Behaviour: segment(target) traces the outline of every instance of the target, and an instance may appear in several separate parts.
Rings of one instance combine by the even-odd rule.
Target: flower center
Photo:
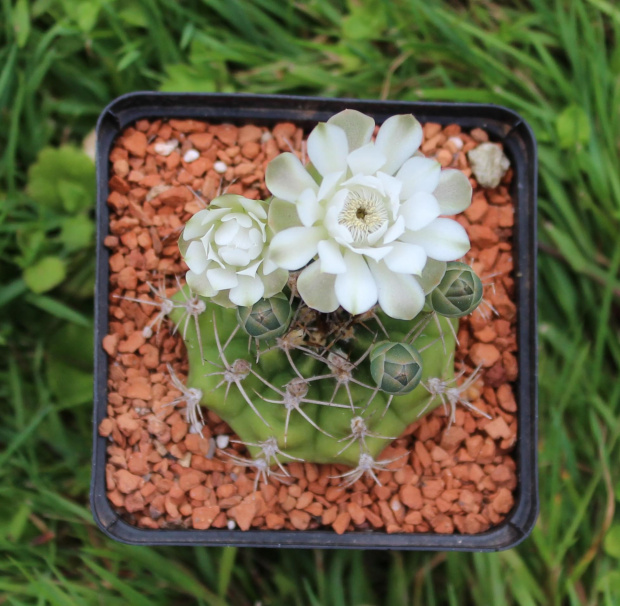
[[[388,215],[383,200],[374,190],[365,188],[358,188],[349,192],[345,200],[344,206],[338,217],[338,223],[345,226],[349,231],[353,237],[355,242],[363,242],[371,234],[379,229],[388,219]]]

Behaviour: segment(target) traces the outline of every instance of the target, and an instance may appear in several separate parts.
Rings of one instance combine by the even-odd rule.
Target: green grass
[[[321,605],[375,604],[612,605],[620,602],[619,546],[620,452],[620,243],[620,9],[610,0],[515,0],[503,3],[411,0],[308,1],[295,3],[231,0],[0,0],[0,444],[0,604],[300,604]],[[540,520],[531,537],[517,549],[497,554],[439,554],[127,547],[107,540],[94,526],[87,504],[90,446],[92,325],[92,203],[92,187],[66,178],[58,203],[40,192],[28,171],[43,148],[80,143],[91,130],[102,107],[119,94],[138,89],[291,93],[349,97],[494,102],[516,109],[534,126],[540,147]],[[37,271],[52,274],[50,290],[35,293],[28,287]]]

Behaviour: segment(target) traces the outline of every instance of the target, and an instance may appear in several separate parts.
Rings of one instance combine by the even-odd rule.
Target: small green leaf
[[[579,144],[585,144],[590,140],[591,132],[590,122],[587,114],[582,108],[576,105],[570,105],[557,117],[556,126],[560,147],[564,149],[572,148]]]
[[[84,199],[87,198],[87,194],[81,184],[66,180],[60,180],[58,183],[58,192],[62,201],[63,207],[68,213],[74,213],[84,207]]]
[[[165,68],[166,75],[163,79],[159,88],[163,92],[213,92],[217,91],[217,87],[212,75],[195,67],[182,64],[166,65]]]
[[[118,12],[118,17],[128,25],[131,26],[146,28],[148,27],[148,19],[143,8],[137,4],[131,4]]]
[[[69,406],[92,402],[93,394],[93,376],[92,371],[86,372],[65,363],[50,355],[47,364],[47,375],[49,387],[58,402],[65,406]]]
[[[67,251],[71,252],[89,247],[93,241],[94,225],[91,219],[84,215],[79,215],[66,218],[62,223],[60,239]]]
[[[387,24],[385,14],[382,3],[375,0],[371,0],[363,3],[350,3],[350,14],[345,17],[342,21],[342,28],[344,38],[352,40],[371,40],[380,38]]]
[[[74,13],[74,18],[81,31],[88,34],[94,27],[97,21],[101,7],[99,2],[94,0],[88,0],[84,2],[81,2],[75,6]]]
[[[26,527],[29,517],[32,512],[32,504],[28,502],[23,502],[17,509],[9,522],[7,535],[10,541],[18,542],[22,535]]]
[[[94,206],[95,197],[95,167],[93,161],[81,150],[72,146],[63,146],[59,148],[45,148],[39,154],[35,163],[30,167],[27,189],[28,193],[37,203],[57,211],[66,211],[72,213]]]
[[[612,570],[597,578],[596,583],[596,589],[600,592],[605,592],[609,591],[612,595],[620,595],[620,572],[618,571]]]
[[[45,231],[35,228],[31,228],[18,231],[16,239],[17,244],[21,253],[21,256],[18,261],[21,267],[27,267],[33,264],[47,241]]]
[[[142,57],[142,49],[133,49],[126,53],[120,60],[117,65],[117,71],[120,72],[124,70],[130,66],[136,61]]]
[[[18,0],[13,11],[13,26],[15,33],[18,48],[23,48],[27,42],[30,32],[30,25],[29,4],[28,0]]]
[[[608,531],[605,536],[603,543],[604,551],[610,556],[615,558],[620,559],[620,524],[614,524]]]
[[[38,294],[46,292],[52,289],[63,281],[66,276],[66,266],[63,260],[54,256],[48,256],[43,258],[34,265],[27,268],[24,272],[24,279],[31,291]]]

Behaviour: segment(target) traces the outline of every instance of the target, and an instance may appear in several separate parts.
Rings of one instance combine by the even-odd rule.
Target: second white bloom
[[[196,293],[226,307],[239,306],[250,307],[262,297],[270,297],[282,290],[288,279],[288,272],[280,268],[265,274],[263,263],[267,240],[266,207],[265,202],[248,199],[238,195],[222,195],[212,201],[209,207],[196,213],[186,224],[179,242],[179,247],[189,270],[186,275],[187,284]]]
[[[364,313],[378,303],[386,314],[394,318],[408,320],[416,316],[424,306],[425,294],[419,279],[429,259],[443,262],[458,259],[469,250],[470,244],[465,230],[455,221],[441,216],[463,212],[471,202],[471,187],[467,178],[458,170],[444,169],[434,160],[415,154],[422,140],[422,127],[412,115],[396,115],[385,121],[373,142],[374,119],[354,110],[345,110],[315,128],[308,138],[308,153],[311,163],[307,170],[291,152],[279,155],[267,166],[266,183],[274,197],[270,205],[269,222],[275,232],[265,264],[265,273],[281,268],[289,270],[303,269],[297,283],[300,295],[307,305],[322,312],[333,312],[340,306],[353,314]]]

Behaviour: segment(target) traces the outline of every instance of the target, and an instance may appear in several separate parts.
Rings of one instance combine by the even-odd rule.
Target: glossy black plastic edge
[[[529,125],[515,111],[496,105],[316,98],[278,95],[210,94],[136,92],[116,98],[101,114],[97,126],[97,269],[95,300],[95,344],[92,478],[90,497],[94,519],[104,533],[117,541],[137,545],[188,545],[276,547],[287,548],[346,548],[448,551],[498,551],[516,546],[531,533],[538,514],[537,430],[537,369],[536,240],[537,155],[535,138]],[[191,118],[222,122],[266,124],[289,120],[308,128],[346,108],[356,109],[373,116],[378,124],[396,113],[413,113],[421,122],[458,123],[465,129],[484,128],[495,141],[501,141],[514,169],[512,193],[516,209],[514,234],[519,376],[517,384],[518,413],[517,466],[519,481],[514,507],[503,522],[484,533],[474,535],[409,533],[391,534],[375,531],[338,534],[331,531],[210,530],[156,530],[142,529],[125,522],[112,508],[105,491],[106,439],[98,435],[97,427],[106,414],[107,398],[107,356],[101,346],[108,324],[108,252],[102,241],[108,233],[109,216],[107,204],[109,171],[109,154],[115,138],[129,124],[144,118]]]

